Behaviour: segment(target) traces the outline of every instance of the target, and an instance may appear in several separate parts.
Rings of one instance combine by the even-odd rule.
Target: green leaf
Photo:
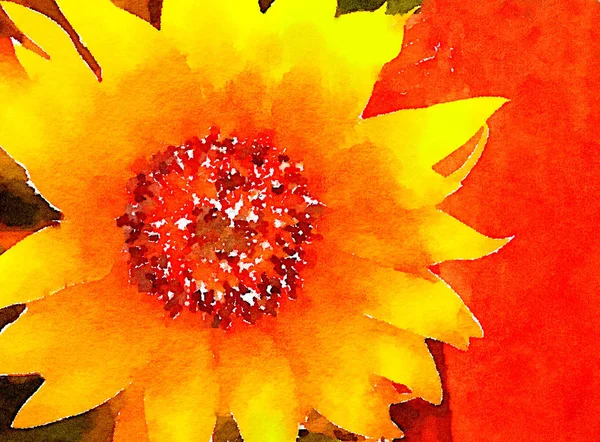
[[[403,14],[408,12],[412,10],[416,7],[421,5],[422,0],[388,0],[387,9],[387,13],[392,15],[399,14]]]
[[[379,9],[385,2],[385,0],[338,0],[337,15],[341,15],[358,11],[373,11]]]
[[[382,7],[386,0],[338,0],[337,16],[338,15],[346,14],[359,11],[373,11]],[[421,4],[423,0],[387,0],[387,8],[386,13],[393,15],[396,14],[405,14]]]

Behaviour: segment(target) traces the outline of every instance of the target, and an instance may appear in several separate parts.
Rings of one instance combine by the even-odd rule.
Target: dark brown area
[[[39,207],[34,203],[28,202],[21,197],[14,194],[7,189],[0,186],[0,223],[10,228],[24,226],[29,227],[33,227],[36,223],[39,212]]]
[[[270,7],[274,2],[276,0],[260,0],[258,1],[261,12],[265,13]]]
[[[387,0],[338,0],[337,15],[340,15],[354,12],[367,10],[372,11],[379,9]]]
[[[7,326],[13,322],[18,319],[18,317],[22,314],[25,309],[25,305],[19,304],[20,305],[15,305],[0,309],[0,333]]]
[[[25,237],[28,233],[45,227],[61,219],[61,213],[54,208],[32,187],[27,183],[28,177],[24,169],[0,148],[0,252],[11,246],[14,242]]]
[[[162,8],[163,0],[148,0],[148,6],[150,19],[150,23],[158,29],[160,29],[161,17]]]
[[[386,9],[386,13],[392,15],[405,13],[410,11],[421,4],[423,0],[338,0],[337,15],[341,15],[361,11],[373,11],[377,10],[387,3]]]

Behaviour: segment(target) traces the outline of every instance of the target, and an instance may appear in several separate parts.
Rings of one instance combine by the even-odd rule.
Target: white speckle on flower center
[[[173,318],[185,309],[199,313],[215,327],[228,328],[236,318],[252,324],[265,315],[275,316],[283,300],[296,298],[298,289],[302,286],[302,269],[307,265],[305,247],[318,238],[315,227],[324,205],[308,191],[308,183],[302,175],[303,166],[272,146],[267,136],[253,140],[221,139],[216,131],[203,139],[193,139],[178,147],[172,147],[153,156],[143,171],[130,181],[127,188],[131,199],[124,215],[117,219],[117,225],[123,228],[129,261],[131,283],[137,286],[140,292],[147,293],[162,301]]]

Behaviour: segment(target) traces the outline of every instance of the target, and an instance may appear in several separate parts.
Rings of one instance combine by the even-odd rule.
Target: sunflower
[[[293,441],[307,415],[314,409],[341,428],[370,437],[399,437],[402,433],[389,419],[389,404],[419,397],[436,404],[443,398],[439,377],[424,338],[432,338],[463,348],[482,333],[477,321],[453,290],[428,269],[443,260],[479,258],[500,248],[506,241],[487,238],[435,207],[457,188],[479,158],[488,136],[486,121],[506,100],[498,97],[482,97],[360,119],[381,66],[400,52],[404,20],[379,11],[356,13],[335,18],[335,1],[278,0],[265,15],[249,0],[217,1],[165,0],[160,31],[104,0],[63,0],[59,5],[103,67],[103,81],[98,82],[77,56],[65,34],[47,18],[14,4],[5,7],[20,29],[52,56],[51,62],[16,48],[30,79],[1,84],[0,144],[21,164],[40,193],[63,213],[63,220],[24,239],[0,257],[0,306],[27,302],[27,310],[3,332],[0,340],[1,372],[11,374],[41,373],[45,383],[18,412],[14,427],[32,427],[85,412],[118,395],[122,404],[115,426],[115,440],[185,441],[210,439],[217,416],[233,415],[245,441]],[[478,142],[466,163],[447,177],[436,174],[431,167],[475,136]]]

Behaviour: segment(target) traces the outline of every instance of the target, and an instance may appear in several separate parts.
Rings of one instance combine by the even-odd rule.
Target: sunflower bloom
[[[341,428],[370,437],[400,437],[401,431],[389,420],[389,404],[417,397],[439,404],[442,394],[439,377],[424,338],[433,338],[465,349],[471,337],[481,337],[481,327],[459,297],[427,268],[443,260],[479,258],[496,250],[507,241],[487,238],[435,207],[457,188],[478,159],[487,138],[486,121],[506,100],[494,97],[483,97],[360,119],[381,66],[400,52],[404,18],[385,15],[382,11],[357,13],[335,18],[335,1],[278,0],[265,15],[249,0],[221,2],[164,1],[161,31],[103,0],[65,0],[58,3],[103,68],[103,81],[98,83],[74,51],[67,36],[47,18],[16,5],[4,6],[18,26],[53,58],[50,62],[19,48],[18,55],[30,78],[1,85],[0,144],[26,168],[38,191],[65,215],[59,226],[42,229],[8,250],[0,259],[0,306],[27,302],[27,310],[0,336],[0,372],[10,374],[40,373],[46,381],[17,414],[14,427],[33,427],[90,410],[119,394],[121,408],[115,425],[115,441],[209,441],[218,415],[233,415],[245,441],[293,441],[306,417],[314,409]],[[436,174],[431,167],[481,132],[469,161],[447,177]]]

